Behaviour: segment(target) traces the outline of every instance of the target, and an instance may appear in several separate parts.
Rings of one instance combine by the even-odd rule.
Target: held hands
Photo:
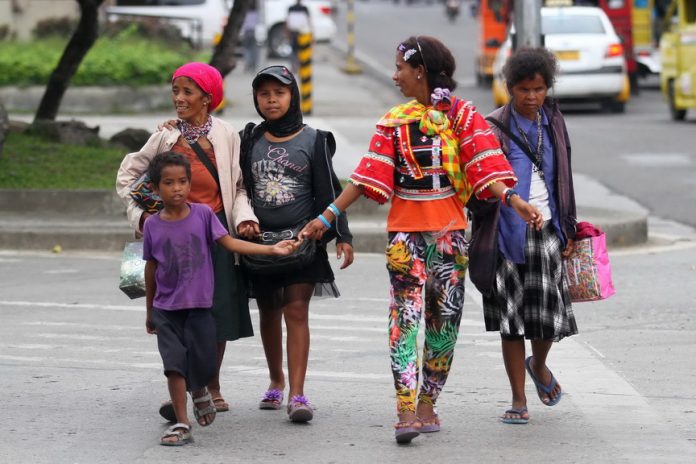
[[[528,225],[533,227],[537,230],[541,230],[543,223],[543,216],[538,209],[524,200],[519,195],[515,195],[510,198],[510,205],[515,211]]]
[[[284,240],[277,243],[271,246],[271,250],[273,255],[277,255],[282,256],[288,255],[292,253],[299,247],[303,240],[301,238],[296,240]]]
[[[316,240],[320,240],[324,233],[328,230],[326,226],[318,219],[314,219],[307,223],[298,235],[301,239]],[[352,256],[352,250],[351,253]]]

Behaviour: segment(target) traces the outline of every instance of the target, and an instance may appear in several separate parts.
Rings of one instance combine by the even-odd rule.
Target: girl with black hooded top
[[[290,228],[315,217],[329,205],[341,192],[340,184],[333,170],[331,158],[336,146],[332,134],[309,127],[303,123],[298,85],[292,73],[284,66],[272,66],[259,71],[252,83],[255,108],[264,121],[257,126],[250,122],[242,133],[241,164],[245,186],[260,224],[249,224],[239,235],[248,238],[257,237],[263,231]],[[282,320],[286,322],[289,388],[288,413],[291,421],[305,422],[313,418],[313,409],[304,393],[304,383],[308,361],[310,339],[308,321],[309,302],[312,296],[339,296],[326,250],[326,243],[335,237],[337,258],[343,258],[342,270],[353,262],[352,237],[349,231],[346,216],[342,215],[332,225],[333,234],[319,243],[313,262],[300,270],[263,277],[250,275],[250,290],[259,307],[261,336],[269,370],[270,384],[259,405],[261,409],[281,409],[286,384],[283,369]]]

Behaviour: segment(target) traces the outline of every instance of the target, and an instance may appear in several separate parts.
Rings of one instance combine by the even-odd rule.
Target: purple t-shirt
[[[193,308],[211,308],[213,300],[214,279],[211,250],[216,241],[228,233],[208,205],[191,203],[189,216],[177,221],[164,221],[158,214],[148,217],[144,224],[143,260],[156,260],[157,268],[155,276],[156,290],[153,305],[156,309],[175,310]]]

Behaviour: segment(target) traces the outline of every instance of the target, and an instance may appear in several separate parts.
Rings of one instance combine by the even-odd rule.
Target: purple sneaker
[[[287,410],[289,418],[292,422],[307,422],[313,419],[313,408],[306,397],[302,395],[294,395],[290,400],[287,407]]]

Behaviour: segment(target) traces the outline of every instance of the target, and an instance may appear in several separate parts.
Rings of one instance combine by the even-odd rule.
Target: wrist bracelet
[[[511,206],[510,201],[512,196],[515,195],[520,195],[513,189],[511,188],[507,190],[505,194],[505,199],[504,203],[508,206]]]
[[[330,203],[327,207],[334,215],[337,219],[341,214],[341,212],[334,203]]]
[[[321,214],[320,214],[316,217],[328,228],[326,229],[330,229],[331,227],[331,223]]]
[[[505,206],[506,204],[506,196],[507,192],[511,189],[509,187],[505,187],[503,191],[500,196],[500,200]]]

